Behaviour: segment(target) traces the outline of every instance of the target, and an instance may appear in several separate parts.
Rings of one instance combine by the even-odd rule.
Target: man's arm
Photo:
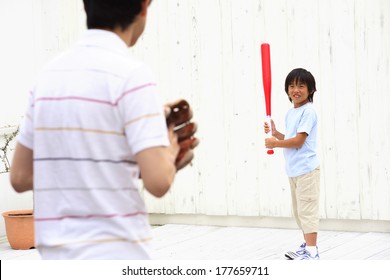
[[[169,132],[170,146],[166,147],[154,147],[143,150],[136,155],[136,159],[140,169],[140,171],[144,186],[151,194],[157,197],[161,197],[168,191],[174,180],[176,171],[175,161],[180,148],[177,142],[177,136],[173,131],[173,127],[169,127]]]
[[[33,151],[19,143],[17,143],[13,158],[12,165],[10,171],[10,178],[11,184],[16,192],[24,192],[33,189]]]

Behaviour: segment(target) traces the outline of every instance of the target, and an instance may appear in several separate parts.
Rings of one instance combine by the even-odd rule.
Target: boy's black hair
[[[309,102],[313,103],[313,98],[316,91],[316,84],[314,76],[308,71],[302,68],[297,68],[293,70],[287,75],[285,82],[285,91],[288,95],[288,86],[294,83],[302,83],[306,85],[307,85],[309,94],[308,98]],[[289,97],[290,103],[293,100]]]
[[[87,29],[107,29],[112,30],[119,26],[123,31],[133,22],[137,15],[141,12],[142,6],[142,0],[83,0],[84,4],[84,8],[87,16]]]

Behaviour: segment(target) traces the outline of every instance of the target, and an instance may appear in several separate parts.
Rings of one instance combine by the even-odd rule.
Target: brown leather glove
[[[166,117],[168,126],[173,125],[174,127],[174,131],[178,136],[178,141],[180,146],[180,150],[178,155],[176,159],[176,166],[177,170],[182,169],[191,162],[194,156],[193,149],[199,144],[199,140],[194,136],[197,130],[197,124],[191,121],[193,114],[192,110],[189,104],[186,100],[181,99],[167,105]]]

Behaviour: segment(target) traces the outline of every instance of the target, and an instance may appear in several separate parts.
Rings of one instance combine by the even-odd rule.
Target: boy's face
[[[307,85],[296,80],[294,80],[288,87],[288,96],[290,97],[293,102],[294,106],[294,108],[297,108],[309,102],[309,93]]]

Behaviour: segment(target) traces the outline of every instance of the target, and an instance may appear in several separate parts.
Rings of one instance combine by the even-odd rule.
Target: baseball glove
[[[197,130],[197,124],[191,121],[193,114],[189,104],[187,101],[182,99],[168,105],[170,111],[166,119],[168,126],[173,125],[174,127],[174,131],[178,137],[178,141],[180,148],[179,154],[176,159],[176,165],[179,170],[190,163],[193,157],[193,149],[199,144],[199,140],[194,136]]]

